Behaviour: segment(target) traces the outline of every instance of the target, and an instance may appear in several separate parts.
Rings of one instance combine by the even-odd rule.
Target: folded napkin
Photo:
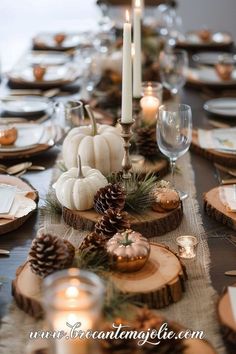
[[[229,129],[216,129],[208,130],[198,129],[198,139],[200,147],[206,149],[212,149],[228,151],[236,151],[236,128],[231,128]]]
[[[233,317],[236,324],[236,287],[230,287],[229,285],[228,289],[230,301],[231,306],[233,314]]]
[[[0,187],[0,192],[2,197],[4,192],[4,197],[7,195],[4,191],[12,190],[14,194],[11,203],[10,207],[2,208],[1,207],[0,219],[14,219],[22,217],[26,215],[36,208],[36,204],[30,197],[32,192],[24,191],[14,186],[7,185],[5,184],[1,184]],[[12,198],[12,195],[9,197]]]
[[[228,186],[224,186],[220,187],[219,195],[221,201],[229,212],[236,212],[236,185],[226,185]]]

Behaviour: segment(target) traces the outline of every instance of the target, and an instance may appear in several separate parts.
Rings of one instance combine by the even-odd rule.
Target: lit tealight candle
[[[87,331],[94,328],[98,321],[100,314],[102,303],[103,285],[100,279],[94,274],[73,268],[67,270],[57,272],[45,278],[44,285],[44,305],[50,326],[52,331],[67,333],[60,340],[55,338],[53,342],[53,354],[87,354],[91,353],[90,340],[80,336],[79,333]]]
[[[141,100],[140,103],[142,110],[143,119],[150,122],[153,121],[155,121],[157,117],[158,110],[160,103],[159,99],[153,96],[147,95],[148,96],[144,96]]]
[[[181,236],[177,237],[176,242],[178,246],[178,255],[182,258],[188,259],[192,259],[196,257],[196,253],[198,242],[196,237],[194,236],[184,235],[186,236]]]

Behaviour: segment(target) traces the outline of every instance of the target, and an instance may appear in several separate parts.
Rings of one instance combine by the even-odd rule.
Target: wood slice
[[[198,140],[198,134],[196,130],[194,130],[192,136],[191,150],[195,153],[200,155],[211,161],[227,166],[231,167],[235,167],[236,165],[236,154],[230,154],[221,152],[211,149],[205,149],[200,147]]]
[[[180,300],[185,290],[185,283],[187,276],[185,268],[182,264],[179,259],[168,247],[159,244],[151,243],[151,250],[149,259],[143,268],[137,272],[131,273],[121,273],[113,272],[111,278],[118,289],[125,293],[133,295],[136,300],[148,305],[148,307],[155,309],[162,308]]]
[[[234,319],[229,296],[227,289],[226,288],[222,295],[220,298],[218,302],[217,308],[218,318],[221,326],[221,330],[224,338],[226,342],[236,347],[236,323]],[[231,285],[236,287],[236,284]]]
[[[220,187],[217,187],[204,194],[204,209],[208,216],[209,216],[221,223],[235,230],[236,230],[236,213],[234,212],[229,212],[221,201],[220,199],[219,192]]]
[[[41,303],[42,291],[41,293],[42,279],[33,273],[32,272],[28,261],[18,268],[16,272],[16,277],[12,283],[12,294],[16,302],[20,309],[32,316],[36,318],[41,318],[43,314],[43,311]]]
[[[185,282],[187,278],[185,267],[174,253],[167,248],[166,246],[152,243],[150,257],[145,266],[138,272],[128,274],[111,272],[111,277],[121,291],[130,293],[140,300],[146,303],[151,307],[156,308],[160,308],[180,300],[185,289]],[[37,318],[41,317],[43,313],[41,302],[42,300],[42,293],[41,289],[42,283],[42,278],[32,273],[29,260],[17,269],[16,276],[12,283],[12,293],[19,307],[27,313]]]
[[[25,181],[19,178],[12,176],[4,175],[0,175],[0,183],[17,186],[18,188],[23,190],[25,191],[29,191],[30,193],[29,197],[36,202],[38,201],[38,194],[32,186]],[[31,215],[34,211],[34,210],[22,217],[13,220],[5,219],[1,219],[0,217],[0,235],[10,232],[17,229],[26,222],[26,221]]]
[[[183,216],[183,208],[181,203],[179,207],[169,212],[161,213],[156,212],[149,209],[142,214],[143,215],[136,214],[133,212],[129,212],[129,217],[132,229],[141,233],[148,238],[156,236],[160,236],[177,228],[180,224],[182,220]],[[62,212],[64,221],[70,226],[78,230],[87,230],[92,231],[96,223],[101,217],[97,212],[93,209],[86,211],[82,211],[70,210],[64,207],[63,206]]]
[[[152,173],[158,176],[158,177],[162,177],[169,173],[169,162],[165,159],[160,158],[160,159],[154,162],[153,163],[147,160],[145,160],[143,164],[133,164],[133,171],[142,175],[147,175],[148,173]]]

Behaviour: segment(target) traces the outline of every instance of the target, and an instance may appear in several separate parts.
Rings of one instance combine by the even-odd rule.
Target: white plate
[[[232,78],[229,80],[224,80],[220,79],[216,72],[214,68],[208,67],[201,67],[199,68],[189,68],[187,71],[187,79],[188,81],[200,84],[207,84],[217,86],[232,86],[236,85],[236,70],[235,68],[232,74]]]
[[[32,51],[27,55],[25,59],[29,64],[34,65],[38,64],[46,66],[53,65],[61,65],[67,63],[69,60],[69,55],[66,54],[62,52],[57,52],[37,51]]]
[[[31,67],[27,67],[21,70],[16,71],[11,73],[10,77],[14,78],[19,79],[26,82],[37,82],[35,81],[42,82],[48,82],[46,83],[64,80],[68,75],[68,68],[65,66],[51,66],[49,67],[48,67],[44,77],[43,80],[36,80],[33,74],[33,68]]]
[[[200,53],[197,53],[193,55],[193,59],[196,63],[206,65],[212,65],[210,66],[217,64],[222,57],[228,62],[226,63],[236,64],[236,55],[230,53],[222,52],[204,52]]]
[[[204,105],[204,109],[209,113],[229,118],[229,117],[236,118],[236,98],[218,98],[216,99],[208,100]]]
[[[9,114],[16,115],[24,116],[42,113],[46,111],[49,107],[50,102],[46,99],[42,98],[38,98],[33,96],[22,97],[16,96],[8,96],[10,97],[3,98],[1,102],[1,107],[3,111]]]
[[[207,46],[205,47],[213,46],[228,45],[232,42],[232,38],[230,34],[223,32],[213,32],[212,37],[210,41],[202,41],[199,37],[197,31],[192,31],[185,34],[185,40],[180,41],[180,44],[192,46]]]
[[[27,150],[39,144],[43,138],[45,127],[41,125],[37,124],[14,124],[14,127],[17,129],[18,135],[17,139],[14,145],[8,146],[0,146],[0,152],[7,152],[22,151]]]
[[[55,42],[54,37],[56,33],[42,33],[35,37],[34,41],[37,45],[41,46],[40,45],[50,48],[55,48],[68,49],[77,47],[80,43],[80,41],[81,37],[77,34],[66,34],[66,38],[65,39],[62,43],[63,44],[59,45]]]

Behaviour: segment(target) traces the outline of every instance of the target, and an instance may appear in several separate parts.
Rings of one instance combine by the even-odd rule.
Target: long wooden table
[[[210,271],[212,283],[215,289],[220,293],[224,287],[236,281],[236,277],[226,277],[223,273],[227,270],[236,269],[236,247],[227,239],[227,235],[236,233],[228,229],[214,221],[204,214],[202,198],[203,193],[218,185],[218,181],[215,173],[214,166],[208,161],[201,157],[191,153],[191,157],[196,179],[197,196],[202,216],[204,226],[208,234],[208,244],[210,249],[211,259]],[[13,232],[0,236],[0,248],[7,249],[11,252],[10,257],[0,257],[0,280],[3,284],[0,290],[0,315],[3,316],[7,310],[7,306],[12,302],[11,291],[11,282],[15,275],[16,268],[25,261],[32,240],[36,234],[38,226],[38,217],[36,212],[21,228]],[[43,155],[29,159],[36,164],[43,164],[48,168],[43,172],[35,172],[27,173],[24,177],[38,190],[41,199],[40,204],[45,196],[50,182],[52,168],[55,162],[59,149],[55,147]],[[193,119],[194,127],[205,127],[209,126],[208,120],[202,108],[204,100],[199,91],[187,88],[182,92],[182,102],[191,105],[193,113]]]

